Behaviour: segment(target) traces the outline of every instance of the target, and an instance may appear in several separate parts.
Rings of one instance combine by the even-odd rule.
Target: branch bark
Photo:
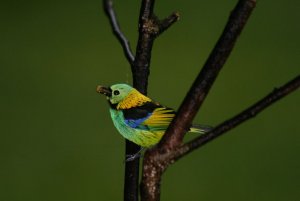
[[[133,65],[132,66],[133,82],[133,86],[141,92],[147,94],[148,77],[150,73],[149,69],[151,58],[151,54],[153,43],[155,39],[175,22],[179,19],[179,14],[175,12],[165,19],[161,21],[156,17],[153,11],[155,0],[143,0],[141,6],[139,20],[139,36],[137,45],[136,50],[136,57]]]

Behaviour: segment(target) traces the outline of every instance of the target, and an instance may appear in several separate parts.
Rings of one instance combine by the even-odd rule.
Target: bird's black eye
[[[117,90],[116,90],[112,93],[115,95],[119,95],[121,93]]]

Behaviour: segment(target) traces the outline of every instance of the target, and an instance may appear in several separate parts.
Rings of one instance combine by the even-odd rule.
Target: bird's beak
[[[99,85],[98,85],[96,89],[97,92],[103,94],[108,97],[111,97],[112,93],[111,89],[110,88]]]

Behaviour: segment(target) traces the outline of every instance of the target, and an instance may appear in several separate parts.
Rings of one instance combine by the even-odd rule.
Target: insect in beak
[[[111,97],[112,93],[112,90],[110,88],[99,85],[98,85],[96,89],[97,92],[103,94],[108,97]]]

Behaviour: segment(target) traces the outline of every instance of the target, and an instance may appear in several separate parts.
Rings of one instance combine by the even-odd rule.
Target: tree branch
[[[147,94],[148,77],[150,72],[149,68],[150,64],[151,54],[154,37],[145,30],[146,26],[150,29],[154,26],[151,24],[146,23],[150,21],[153,15],[154,0],[143,0],[141,6],[140,11],[139,22],[139,35],[136,50],[136,58],[131,68],[133,76],[133,86],[138,89],[138,90],[144,94]]]
[[[184,135],[191,125],[192,121],[204,100],[210,89],[232,50],[237,39],[256,4],[256,0],[240,0],[232,12],[222,34],[201,71],[194,82],[179,109],[177,114],[171,123],[158,146],[145,152],[141,187],[142,201],[156,201],[160,199],[160,183],[162,174],[169,164],[173,162],[169,156],[173,153],[173,151],[181,145]]]
[[[124,186],[124,201],[138,201],[139,195],[139,162],[139,158],[136,159],[136,160],[125,162],[125,167]],[[140,147],[132,142],[128,140],[125,140],[125,161],[127,157],[136,153],[140,150]]]
[[[291,93],[295,91],[300,87],[300,76],[298,76],[281,87],[277,88],[272,92],[262,99],[250,107],[245,110],[234,117],[224,122],[208,133],[200,136],[192,140],[178,148],[172,151],[168,152],[162,152],[158,149],[154,149],[147,152],[144,161],[144,168],[142,182],[141,186],[143,195],[142,196],[142,201],[155,201],[159,200],[160,192],[160,183],[161,177],[166,168],[171,164],[195,150],[199,148],[246,121],[254,117],[268,107],[277,101]]]
[[[117,38],[121,45],[126,58],[130,64],[132,64],[134,60],[134,56],[131,49],[129,41],[127,39],[121,30],[117,19],[116,14],[113,7],[113,3],[112,0],[103,0],[103,7],[106,14],[108,18],[112,28],[112,30],[114,34]]]
[[[254,117],[272,104],[294,91],[300,87],[300,76],[298,76],[281,87],[277,88],[272,92],[265,97],[234,117],[224,122],[218,126],[210,132],[204,135],[198,137],[185,144],[175,151],[169,159],[175,161],[191,152],[196,149],[200,147],[213,140],[247,120]]]
[[[191,124],[193,119],[198,111],[215,80],[230,54],[233,48],[235,43],[256,4],[256,0],[240,0],[232,12],[227,23],[223,32],[217,43],[212,51],[203,68],[197,77],[188,93],[180,107],[176,116],[173,120],[166,132],[164,136],[160,142],[159,147],[160,147],[166,150],[171,150],[180,145],[186,132]]]
[[[139,24],[139,36],[137,45],[136,50],[136,58],[132,67],[132,72],[134,76],[133,80],[133,84],[136,89],[145,94],[147,93],[148,77],[150,73],[149,69],[151,57],[151,53],[154,40],[157,37],[164,31],[171,26],[174,22],[178,20],[179,15],[174,13],[167,18],[161,21],[159,21],[153,12],[155,0],[143,0],[140,11]]]

